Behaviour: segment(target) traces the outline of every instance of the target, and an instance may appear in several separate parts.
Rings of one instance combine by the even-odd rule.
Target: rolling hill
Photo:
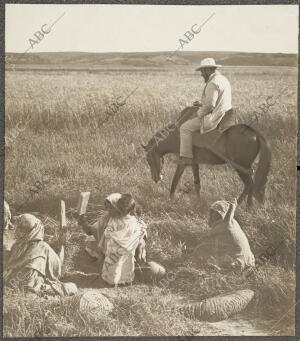
[[[193,52],[185,51],[176,53],[172,52],[141,52],[123,53],[119,52],[109,53],[66,52],[45,52],[39,53],[33,52],[23,53],[6,53],[6,62],[9,69],[10,64],[15,64],[17,68],[27,68],[32,69],[33,65],[37,68],[81,69],[114,68],[173,68],[171,67],[198,65],[201,59],[208,57],[214,57],[217,63],[224,65],[259,66],[297,66],[298,58],[297,54],[271,53],[256,53],[234,52],[215,52],[211,51],[199,52]]]

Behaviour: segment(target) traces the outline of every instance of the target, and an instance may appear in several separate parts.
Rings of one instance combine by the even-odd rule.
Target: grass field
[[[45,223],[47,239],[55,248],[58,228],[57,219],[59,198],[65,200],[70,223],[66,253],[65,276],[75,271],[96,272],[100,269],[84,254],[83,245],[84,235],[76,225],[73,215],[79,191],[91,191],[89,210],[91,219],[100,214],[104,197],[111,192],[131,192],[143,209],[143,218],[149,225],[148,257],[165,265],[168,272],[174,273],[174,280],[163,287],[155,282],[138,279],[133,286],[110,289],[104,289],[116,307],[112,314],[96,323],[77,317],[65,300],[32,299],[21,292],[4,291],[4,337],[61,336],[172,335],[220,335],[217,326],[188,319],[176,311],[170,312],[178,302],[195,301],[234,289],[252,288],[256,295],[244,318],[271,335],[294,335],[295,244],[296,232],[295,220],[297,105],[297,69],[290,67],[225,67],[222,72],[231,80],[234,106],[239,121],[249,123],[254,119],[252,113],[272,95],[277,101],[270,111],[264,114],[253,126],[261,132],[269,142],[272,152],[272,164],[266,191],[265,206],[257,206],[249,213],[243,204],[237,211],[237,218],[248,237],[252,250],[257,258],[269,246],[283,242],[273,257],[264,263],[249,277],[229,273],[224,276],[201,269],[191,258],[192,251],[208,228],[207,213],[209,205],[219,199],[233,200],[242,190],[242,185],[236,173],[228,166],[200,166],[202,200],[198,203],[194,194],[178,192],[175,202],[168,201],[168,190],[175,168],[172,157],[166,157],[164,184],[153,184],[140,142],[146,143],[159,128],[176,119],[182,109],[200,98],[204,84],[199,74],[186,67],[158,72],[153,70],[97,73],[57,71],[6,72],[6,135],[18,126],[19,132],[8,144],[6,150],[5,197],[16,213],[37,212]],[[135,92],[128,98],[125,105],[102,126],[97,127],[109,105],[120,96],[126,96],[136,88]],[[44,188],[34,193],[35,183],[47,179]],[[188,169],[180,186],[192,176]]]

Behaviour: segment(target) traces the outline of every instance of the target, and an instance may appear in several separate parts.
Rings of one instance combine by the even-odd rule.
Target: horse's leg
[[[170,195],[171,200],[175,199],[174,198],[175,191],[179,181],[185,169],[186,165],[181,165],[180,163],[177,167],[172,181]]]
[[[198,199],[200,199],[200,191],[201,187],[199,173],[199,165],[197,164],[193,164],[192,167],[193,174],[194,178],[194,182],[195,192]]]
[[[242,193],[238,199],[238,204],[240,205],[243,201],[248,194],[248,198],[247,205],[250,206],[252,205],[252,195],[253,181],[251,175],[243,173],[239,171],[237,171],[237,172],[244,184],[244,189]]]
[[[253,192],[254,184],[253,180],[251,176],[249,176],[250,178],[251,183],[249,188],[247,202],[247,207],[250,208],[252,207],[253,203]]]

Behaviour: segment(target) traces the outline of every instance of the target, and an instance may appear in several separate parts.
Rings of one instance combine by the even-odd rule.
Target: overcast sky
[[[200,33],[196,34],[192,40],[183,47],[183,51],[233,51],[298,53],[298,5],[293,5],[203,6],[124,5],[30,5],[8,4],[6,8],[6,52],[23,52],[30,47],[29,39],[38,40],[33,34],[40,30],[43,25],[44,32],[59,18],[47,35],[37,44],[32,43],[33,47],[29,52],[81,51],[94,52],[174,51],[180,46],[179,39],[186,39],[184,35],[194,24],[194,32],[213,14],[211,18],[202,28]]]

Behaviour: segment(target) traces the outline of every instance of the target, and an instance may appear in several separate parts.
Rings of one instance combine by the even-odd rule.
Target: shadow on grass
[[[12,209],[12,215],[16,214],[31,213],[37,212],[42,215],[48,215],[52,217],[57,218],[59,210],[60,200],[64,200],[66,204],[66,209],[71,207],[76,208],[78,199],[78,194],[75,194],[70,197],[68,192],[68,194],[56,196],[51,195],[47,195],[47,197],[33,197],[33,201],[24,202],[19,205],[11,205]]]

